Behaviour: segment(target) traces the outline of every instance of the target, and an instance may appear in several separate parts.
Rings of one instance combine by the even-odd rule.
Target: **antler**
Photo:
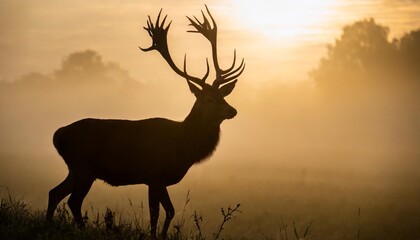
[[[237,68],[235,68],[236,58],[236,48],[234,52],[234,57],[232,65],[228,68],[224,70],[219,67],[217,52],[217,25],[208,8],[206,4],[205,6],[208,14],[211,20],[212,26],[211,26],[210,22],[205,15],[203,11],[201,11],[203,18],[203,22],[201,22],[194,16],[194,20],[189,17],[187,17],[191,23],[189,25],[193,26],[197,30],[191,30],[187,32],[200,33],[210,41],[212,48],[212,54],[214,66],[216,73],[216,78],[212,85],[217,88],[221,85],[229,82],[234,80],[241,75],[245,68],[245,63],[243,58],[240,64]]]
[[[208,60],[206,60],[207,67],[207,71],[203,78],[199,78],[192,76],[188,75],[186,71],[186,54],[184,57],[184,71],[181,71],[176,65],[172,59],[169,52],[167,40],[167,34],[170,26],[172,22],[171,22],[165,27],[164,27],[167,16],[167,14],[160,23],[160,19],[162,10],[162,8],[159,13],[155,24],[154,25],[151,19],[148,15],[147,27],[144,28],[152,39],[152,45],[148,48],[143,48],[139,47],[142,51],[147,52],[153,50],[157,50],[167,62],[174,71],[179,75],[197,84],[202,87],[205,85],[205,81],[209,74],[209,67]]]

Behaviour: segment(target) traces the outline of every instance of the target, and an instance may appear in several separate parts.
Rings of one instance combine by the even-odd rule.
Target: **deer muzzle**
[[[237,114],[237,110],[234,108],[230,106],[229,106],[226,111],[226,119],[230,119],[234,118]]]

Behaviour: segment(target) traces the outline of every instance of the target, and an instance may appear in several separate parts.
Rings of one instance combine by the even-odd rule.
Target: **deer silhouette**
[[[146,30],[152,39],[152,47],[139,49],[146,52],[157,50],[177,74],[186,79],[190,90],[195,95],[196,100],[189,115],[181,122],[174,121],[162,118],[154,118],[134,121],[126,120],[92,119],[83,119],[58,129],[53,136],[53,144],[67,165],[69,172],[65,180],[49,192],[49,199],[46,217],[47,221],[52,221],[53,215],[58,203],[71,193],[67,203],[77,224],[83,227],[84,223],[81,213],[82,202],[96,179],[100,179],[114,186],[137,184],[148,184],[149,206],[151,230],[151,238],[156,240],[156,232],[160,203],[166,212],[166,217],[160,237],[165,240],[171,220],[174,216],[174,209],[166,187],[178,183],[185,175],[191,166],[208,158],[214,151],[219,141],[220,125],[225,119],[232,119],[238,112],[223,99],[233,91],[238,78],[245,68],[244,59],[236,68],[236,49],[232,65],[226,69],[221,69],[218,62],[217,49],[217,25],[208,8],[205,6],[211,22],[202,10],[203,21],[187,17],[195,30],[188,31],[202,34],[211,44],[213,61],[216,77],[211,86],[204,82],[209,75],[209,63],[206,59],[207,71],[202,79],[189,75],[186,70],[186,54],[184,58],[184,67],[181,71],[173,61],[168,49],[167,35],[171,22],[165,27],[166,16],[160,22],[161,9],[154,24],[148,16]]]

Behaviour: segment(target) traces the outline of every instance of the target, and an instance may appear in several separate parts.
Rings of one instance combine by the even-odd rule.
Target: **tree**
[[[125,81],[127,84],[133,80],[129,76],[128,72],[119,67],[119,65],[115,63],[109,63],[111,62],[104,63],[101,56],[96,52],[92,50],[84,50],[86,51],[76,52],[71,54],[63,60],[61,65],[61,69],[54,72],[55,78],[60,81],[69,81],[74,83],[81,82],[87,83],[88,82],[95,82],[99,81],[103,83],[108,82],[116,82]]]
[[[311,77],[318,83],[321,88],[337,91],[341,88],[350,88],[357,87],[362,85],[366,87],[371,84],[382,84],[384,79],[389,75],[386,72],[396,63],[396,45],[388,40],[389,28],[376,23],[374,19],[365,19],[344,27],[343,32],[340,38],[336,40],[334,45],[329,45],[328,48],[327,56],[321,59],[320,63],[318,68],[311,72]]]
[[[105,70],[105,65],[102,61],[101,56],[95,52],[91,50],[86,50],[82,52],[76,52],[71,54],[66,58],[62,61],[61,68],[55,72],[55,77],[60,78],[89,77],[94,76],[98,74],[102,74]]]
[[[59,69],[48,74],[30,73],[19,78],[12,82],[0,83],[0,133],[0,152],[36,152],[40,149],[50,145],[52,133],[56,127],[83,117],[99,116],[103,117],[128,118],[147,107],[145,102],[139,101],[144,94],[144,86],[130,77],[127,71],[119,67],[117,63],[104,62],[97,52],[90,50],[72,53],[64,59]]]
[[[412,75],[417,82],[420,82],[420,44],[420,28],[410,32],[406,34],[397,42],[398,46],[400,59],[404,69]]]

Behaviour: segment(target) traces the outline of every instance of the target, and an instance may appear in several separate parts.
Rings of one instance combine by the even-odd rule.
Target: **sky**
[[[136,80],[144,82],[155,81],[154,66],[161,64],[161,59],[156,55],[139,52],[137,47],[150,44],[147,34],[142,28],[146,23],[147,15],[156,16],[160,8],[173,21],[169,36],[169,43],[173,57],[178,63],[182,63],[182,57],[186,52],[192,64],[190,68],[198,74],[205,71],[205,58],[210,56],[209,46],[202,37],[196,34],[186,33],[188,21],[185,16],[199,15],[204,3],[199,1],[137,1],[129,0],[122,3],[118,1],[51,1],[16,1],[0,0],[0,81],[11,81],[29,72],[47,73],[58,66],[63,58],[72,52],[90,49],[97,51],[106,59],[121,64]],[[391,37],[398,36],[417,27],[420,20],[420,2],[414,1],[371,0],[287,1],[240,1],[215,0],[206,2],[219,24],[219,46],[222,63],[230,64],[233,50],[237,48],[238,58],[245,58],[248,66],[243,80],[258,84],[262,82],[291,82],[307,79],[307,72],[316,67],[319,60],[326,51],[326,45],[338,36],[343,26],[357,20],[373,17],[379,23],[391,27]],[[171,74],[167,68],[162,68],[164,74]],[[264,68],[264,76],[258,73]]]

